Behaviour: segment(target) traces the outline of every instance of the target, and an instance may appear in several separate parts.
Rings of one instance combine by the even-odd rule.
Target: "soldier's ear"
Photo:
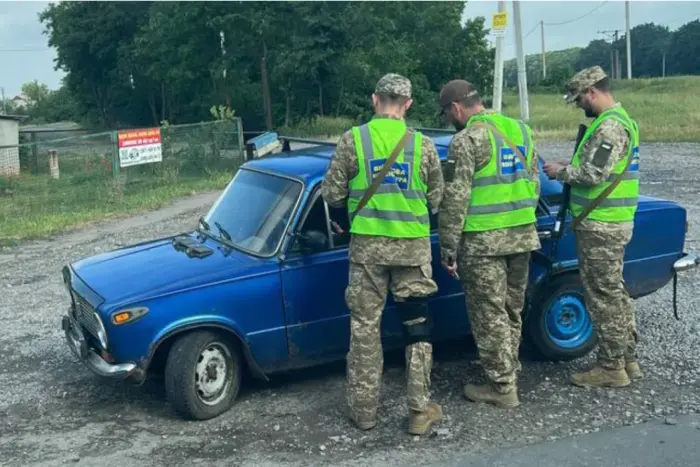
[[[405,110],[407,111],[411,106],[413,102],[414,101],[410,98],[406,101],[405,106]]]

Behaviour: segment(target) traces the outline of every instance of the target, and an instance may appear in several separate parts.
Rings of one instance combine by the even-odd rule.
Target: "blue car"
[[[63,278],[72,303],[61,323],[69,349],[97,375],[143,383],[148,373],[163,372],[167,398],[181,417],[199,420],[214,418],[233,407],[244,375],[265,379],[272,373],[317,365],[345,358],[349,345],[349,313],[343,297],[348,281],[348,219],[346,210],[330,208],[320,195],[320,186],[335,146],[323,141],[292,152],[286,138],[282,152],[253,158],[242,165],[212,207],[190,232],[129,246],[76,261],[63,268]],[[588,354],[597,342],[584,299],[579,279],[574,236],[567,231],[553,251],[552,231],[562,198],[562,185],[541,175],[542,190],[537,215],[542,248],[532,258],[524,321],[524,342],[547,360],[570,360]],[[653,293],[676,277],[677,272],[699,266],[698,256],[683,251],[688,222],[686,210],[675,202],[642,196],[636,216],[634,235],[626,251],[624,277],[632,298]],[[459,283],[440,266],[436,217],[432,219],[433,268],[439,291],[429,304],[434,318],[433,341],[460,338],[470,333],[465,300]],[[390,297],[382,322],[382,338],[385,350],[404,346],[401,323]],[[451,134],[433,135],[441,160],[445,159]]]

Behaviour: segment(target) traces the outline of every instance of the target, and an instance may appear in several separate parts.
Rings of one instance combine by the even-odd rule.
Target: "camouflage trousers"
[[[349,283],[346,293],[346,303],[350,310],[351,332],[349,352],[347,356],[347,401],[352,417],[363,420],[372,420],[376,416],[383,365],[383,351],[380,336],[380,324],[389,288],[395,301],[399,302],[411,297],[426,297],[437,292],[437,285],[432,278],[432,268],[430,264],[414,267],[361,264],[351,262],[349,270]],[[410,410],[424,411],[429,400],[430,377],[432,365],[432,345],[426,341],[406,346],[405,354],[407,377],[407,403]]]
[[[528,279],[530,252],[502,256],[476,256],[458,255],[458,267],[465,295],[471,330],[475,340],[480,361],[487,377],[498,392],[507,393],[515,388],[518,374],[522,368],[519,359],[522,325],[522,313]]]
[[[634,304],[626,290],[623,275],[623,260],[625,247],[631,236],[629,233],[590,231],[577,231],[576,236],[581,278],[585,293],[585,302],[595,326],[599,345],[598,362],[602,367],[613,369],[624,368],[625,362],[636,361],[636,352],[638,336],[636,325],[636,314]]]

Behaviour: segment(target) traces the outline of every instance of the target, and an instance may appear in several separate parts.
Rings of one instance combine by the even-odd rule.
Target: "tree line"
[[[632,78],[649,78],[679,75],[700,75],[700,20],[694,20],[686,23],[674,31],[665,26],[649,23],[645,23],[631,28],[630,35]],[[598,64],[612,77],[615,68],[620,71],[616,75],[624,80],[627,76],[627,67],[626,36],[623,32],[616,40],[594,39],[584,48],[573,48],[545,53],[545,62],[547,69],[547,77],[543,78],[541,53],[526,56],[527,79],[528,85],[537,86],[561,87],[572,74],[581,69]],[[510,60],[504,64],[505,85],[509,87],[517,87],[517,64],[515,60]]]
[[[466,78],[483,89],[490,87],[493,73],[493,51],[487,40],[483,17],[461,24],[465,2],[144,2],[62,2],[50,5],[40,14],[50,46],[57,48],[56,68],[66,71],[61,97],[71,96],[72,104],[63,106],[63,111],[81,116],[95,124],[110,128],[156,125],[165,120],[176,124],[210,119],[209,108],[221,105],[231,107],[242,120],[246,129],[278,128],[318,116],[343,116],[355,119],[367,118],[372,113],[370,95],[378,78],[389,71],[404,74],[413,81],[415,103],[408,116],[424,124],[435,124],[440,86],[452,78]]]

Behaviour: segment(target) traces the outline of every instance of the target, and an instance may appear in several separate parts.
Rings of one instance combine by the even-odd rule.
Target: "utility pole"
[[[611,74],[613,79],[621,79],[621,69],[619,55],[619,51],[614,47],[618,40],[619,30],[610,30],[598,31],[598,33],[608,35],[611,39]]]
[[[631,48],[630,25],[630,0],[626,0],[625,6],[626,12],[626,38],[627,72],[627,79],[632,79],[631,54]]]
[[[540,21],[541,31],[541,45],[542,53],[542,66],[543,80],[546,79],[546,62],[545,41],[545,37],[544,32],[543,21]]]
[[[527,87],[527,73],[523,48],[523,42],[520,9],[520,0],[513,0],[513,12],[515,28],[514,29],[516,46],[518,78],[520,109],[522,119],[525,123],[529,121],[529,107]]]
[[[3,114],[6,114],[7,112],[5,94],[4,87],[0,87],[0,91],[2,98],[3,110]]]
[[[506,4],[505,0],[499,0],[498,5],[498,13],[494,14],[492,26],[496,36],[495,70],[494,71],[493,98],[493,109],[500,112],[502,107],[503,68],[503,56],[504,36],[507,23],[507,19]]]
[[[666,54],[665,50],[662,54],[662,77],[665,77],[666,71]]]

